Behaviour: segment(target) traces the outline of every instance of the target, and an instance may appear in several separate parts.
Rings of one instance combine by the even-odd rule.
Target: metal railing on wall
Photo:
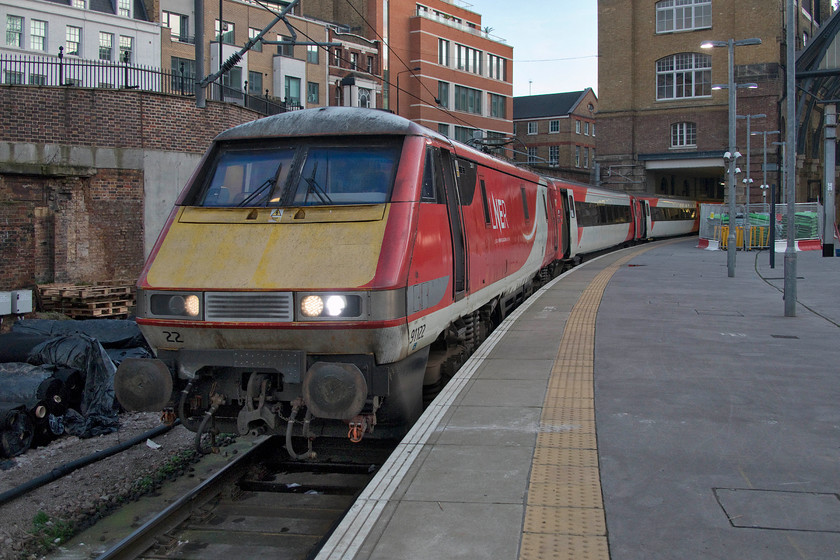
[[[194,96],[197,85],[193,75],[185,71],[183,64],[178,71],[168,72],[156,67],[102,60],[88,60],[65,56],[61,47],[57,56],[15,55],[0,55],[0,78],[4,85],[57,86],[104,89],[129,89],[184,96]],[[241,89],[214,83],[207,88],[207,99],[234,103],[241,105],[265,115],[270,115],[303,108],[298,104],[288,104],[267,95],[255,95]]]

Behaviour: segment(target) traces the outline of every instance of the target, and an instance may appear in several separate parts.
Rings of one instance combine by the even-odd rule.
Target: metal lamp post
[[[713,89],[728,88],[728,116],[729,148],[724,157],[728,160],[728,172],[727,176],[729,200],[729,233],[727,243],[727,268],[729,277],[735,277],[736,246],[735,223],[735,216],[736,210],[735,201],[736,119],[736,86],[734,79],[734,46],[758,45],[762,43],[758,37],[743,40],[711,41],[702,43],[700,48],[727,47],[728,51],[728,83],[724,86],[713,86]],[[758,87],[753,84],[743,84],[743,87]]]
[[[766,202],[767,190],[769,186],[767,182],[767,134],[780,134],[779,130],[774,131],[768,131],[752,132],[751,135],[759,135],[763,136],[763,162],[762,166],[763,176],[761,188],[762,190],[762,203],[766,209]],[[771,256],[771,264],[773,264],[774,245],[775,235],[768,237],[769,252]],[[768,233],[774,232],[775,227],[775,220],[774,213],[771,211],[768,226],[769,230]],[[770,242],[772,239],[773,243]]]
[[[400,115],[399,103],[401,91],[399,85],[400,75],[405,73],[410,72],[420,71],[422,69],[419,66],[399,72],[397,72],[396,77],[396,114]]]
[[[797,124],[795,106],[795,56],[796,12],[794,0],[787,0],[785,13],[786,31],[786,91],[785,98],[786,104],[785,121],[787,149],[785,158],[787,189],[787,246],[784,259],[785,266],[784,277],[784,313],[786,317],[792,317],[796,315],[796,261],[795,228],[796,172],[795,167],[796,151],[796,134]]]
[[[749,205],[751,201],[750,196],[750,188],[753,181],[751,177],[751,169],[750,156],[751,149],[750,145],[751,127],[751,120],[757,118],[766,118],[766,114],[757,114],[753,115],[737,115],[736,119],[746,119],[747,128],[746,165],[746,172],[743,181],[745,184],[745,198],[744,247],[746,251],[752,248],[748,238],[751,232],[751,222]]]

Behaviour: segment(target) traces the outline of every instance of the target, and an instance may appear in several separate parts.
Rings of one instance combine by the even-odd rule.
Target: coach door
[[[643,219],[642,238],[647,239],[650,235],[652,225],[651,220],[650,203],[646,200],[642,200],[643,214]]]
[[[449,218],[452,243],[453,257],[454,299],[459,299],[464,296],[466,289],[466,246],[458,191],[455,180],[455,165],[451,152],[442,148],[439,153],[443,178],[443,183],[447,209]]]
[[[564,188],[561,192],[561,197],[563,212],[563,242],[563,256],[569,258],[572,254],[571,247],[573,246],[572,233],[577,234],[576,225],[573,230],[572,223],[575,217],[574,208],[574,201],[571,194]],[[577,240],[573,241],[576,245]]]

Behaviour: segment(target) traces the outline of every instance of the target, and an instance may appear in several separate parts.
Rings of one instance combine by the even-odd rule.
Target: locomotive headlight
[[[328,297],[326,301],[326,312],[329,316],[336,317],[340,316],[343,311],[347,305],[347,301],[345,297],[337,295],[333,295]]]
[[[156,293],[150,295],[149,302],[149,310],[152,316],[156,316],[191,319],[201,319],[202,311],[201,298],[199,294],[181,293]]]
[[[299,299],[299,320],[319,320],[360,318],[362,314],[362,296],[354,294],[300,294]]]

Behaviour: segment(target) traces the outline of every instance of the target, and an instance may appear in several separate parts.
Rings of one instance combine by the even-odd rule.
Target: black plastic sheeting
[[[69,368],[86,373],[79,415],[67,414],[65,418],[64,427],[67,433],[81,437],[90,437],[112,432],[117,430],[119,425],[115,408],[114,377],[116,366],[97,340],[83,334],[77,334],[57,337],[41,344],[32,350],[29,361],[40,365],[47,364]]]
[[[12,333],[35,335],[50,338],[66,335],[83,334],[95,339],[106,349],[112,348],[146,348],[147,344],[135,321],[129,320],[103,319],[73,320],[56,320],[32,319],[15,322],[12,328]]]
[[[0,402],[21,403],[31,410],[38,404],[48,407],[49,413],[45,419],[36,420],[36,441],[38,431],[45,435],[65,433],[85,438],[116,431],[119,427],[118,410],[114,393],[114,376],[118,364],[127,357],[151,357],[152,354],[134,321],[107,319],[54,321],[35,319],[14,322],[11,333],[0,335]],[[48,392],[46,401],[42,397]]]

